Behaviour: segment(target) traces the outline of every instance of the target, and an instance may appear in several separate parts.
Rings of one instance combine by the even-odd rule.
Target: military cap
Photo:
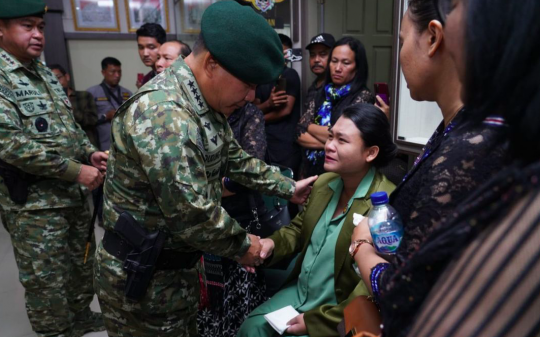
[[[41,16],[47,11],[47,7],[44,0],[0,0],[0,19],[8,19],[24,17],[29,16]]]
[[[209,6],[204,13],[201,22],[201,33],[207,49],[223,67],[240,80],[253,84],[262,84],[271,82],[278,78],[283,70],[285,64],[281,42],[277,34],[264,18],[249,7],[243,6],[233,1],[220,1]]]

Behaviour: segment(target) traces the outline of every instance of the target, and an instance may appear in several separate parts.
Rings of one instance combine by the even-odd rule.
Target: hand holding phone
[[[390,104],[389,99],[389,95],[388,84],[383,82],[378,82],[380,83],[374,83],[375,94],[381,97],[382,100],[388,105]]]
[[[280,77],[277,81],[275,88],[276,93],[277,92],[282,91],[286,91],[286,78],[282,77]]]

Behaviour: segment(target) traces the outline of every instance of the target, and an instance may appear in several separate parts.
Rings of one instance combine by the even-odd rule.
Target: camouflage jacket
[[[224,115],[214,111],[208,106],[199,89],[192,72],[183,60],[179,59],[173,66],[147,83],[118,110],[112,122],[112,140],[105,189],[104,217],[106,229],[112,230],[120,212],[127,211],[144,227],[149,230],[161,229],[168,234],[167,248],[188,252],[200,250],[227,257],[242,256],[251,244],[246,232],[226,212],[221,206],[221,180],[225,175],[248,187],[270,194],[290,198],[294,192],[295,185],[294,181],[281,175],[275,167],[269,166],[247,154],[238,145]]]
[[[23,206],[12,203],[2,177],[0,180],[0,206],[2,210],[32,210],[81,206],[89,190],[75,182],[81,167],[81,162],[87,163],[89,156],[97,150],[89,141],[84,132],[76,122],[73,116],[70,102],[53,73],[40,60],[34,60],[30,66],[26,67],[4,50],[0,48],[0,159],[30,174],[37,176],[37,181],[30,184],[27,203]]]

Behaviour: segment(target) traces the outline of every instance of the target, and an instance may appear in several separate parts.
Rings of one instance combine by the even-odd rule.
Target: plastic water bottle
[[[371,201],[374,207],[370,211],[368,215],[368,223],[375,247],[380,254],[395,254],[401,242],[403,235],[403,225],[400,216],[394,208],[388,204],[389,200],[388,196],[386,192],[378,192],[371,194]]]

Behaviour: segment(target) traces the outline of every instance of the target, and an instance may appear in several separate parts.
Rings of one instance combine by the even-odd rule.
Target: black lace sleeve
[[[458,205],[462,202],[483,183],[489,179],[505,165],[507,146],[498,142],[504,132],[503,128],[482,125],[481,127],[456,129],[445,138],[429,157],[422,162],[417,168],[412,170],[408,179],[398,187],[392,197],[391,203],[402,217],[404,225],[404,236],[394,262],[378,278],[385,329],[391,329],[391,322],[398,322],[397,328],[407,326],[403,321],[411,320],[418,298],[410,295],[411,283],[423,286],[423,291],[427,292],[432,285],[426,281],[425,273],[430,271],[433,266],[427,265],[413,273],[403,273],[402,269],[407,266],[421,248],[434,243],[425,240],[455,213]],[[403,335],[394,331],[387,335],[396,336]]]
[[[312,99],[309,103],[308,101],[308,106],[307,110],[303,112],[297,125],[296,132],[296,137],[299,138],[303,133],[307,132],[308,126],[313,123],[313,122],[315,118],[315,99]]]
[[[375,96],[368,90],[362,90],[356,98],[355,97],[354,103],[365,103],[374,104],[375,102]]]
[[[398,254],[398,260],[406,260],[410,254],[414,253],[427,236],[436,228],[438,224],[449,216],[460,202],[472,192],[483,182],[504,165],[505,146],[494,147],[495,139],[498,138],[499,130],[493,127],[484,127],[480,130],[476,129],[471,131],[455,130],[436,150],[403,185],[393,201],[394,206],[403,217],[405,233],[402,245]]]

